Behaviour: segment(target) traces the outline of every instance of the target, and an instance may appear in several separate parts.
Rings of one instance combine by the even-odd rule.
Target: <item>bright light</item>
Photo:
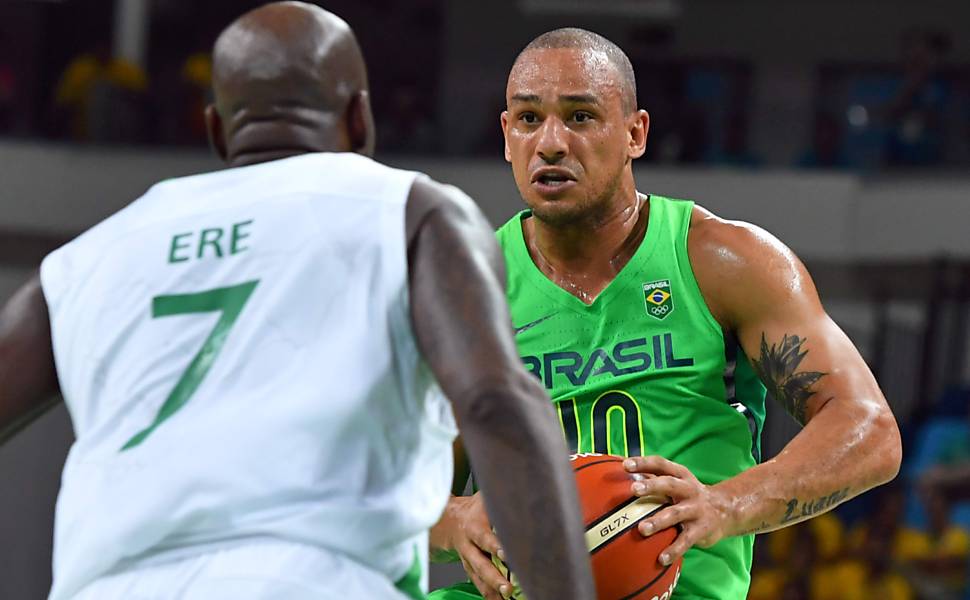
[[[865,128],[869,123],[869,113],[865,106],[859,105],[858,104],[850,107],[847,112],[848,121],[851,126],[857,128]]]

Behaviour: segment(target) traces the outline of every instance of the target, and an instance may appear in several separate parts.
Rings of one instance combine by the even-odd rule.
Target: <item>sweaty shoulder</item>
[[[726,328],[733,330],[748,318],[773,311],[779,306],[788,306],[792,300],[817,301],[817,291],[803,264],[793,252],[773,235],[761,228],[746,222],[726,220],[701,207],[694,206],[688,238],[688,251],[692,268],[706,302],[715,318]]]
[[[438,182],[425,175],[419,175],[412,184],[406,205],[406,229],[409,242],[415,238],[422,227],[433,217],[435,221],[442,221],[458,227],[463,226],[477,227],[488,224],[479,208],[471,198],[457,187]]]

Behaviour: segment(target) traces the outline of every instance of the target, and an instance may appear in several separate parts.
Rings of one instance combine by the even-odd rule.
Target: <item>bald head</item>
[[[293,142],[292,137],[302,137],[304,143],[314,132],[335,139],[346,135],[344,120],[356,97],[367,94],[366,69],[362,53],[351,29],[342,19],[316,6],[300,2],[276,2],[254,10],[237,19],[218,36],[213,53],[213,83],[216,111],[221,121],[222,133],[231,152],[233,144],[271,146],[276,137],[281,147]],[[302,135],[293,133],[298,128],[306,129]],[[306,150],[327,149],[314,147]]]
[[[621,103],[626,112],[633,112],[637,107],[637,94],[634,70],[628,56],[614,43],[601,35],[579,28],[562,28],[544,33],[533,40],[520,52],[513,66],[513,70],[531,51],[549,49],[575,49],[600,55],[615,69],[622,91]]]

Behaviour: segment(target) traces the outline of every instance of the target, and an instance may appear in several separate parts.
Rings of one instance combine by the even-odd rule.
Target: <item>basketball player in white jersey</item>
[[[517,357],[503,290],[505,270],[490,227],[466,195],[416,173],[391,169],[369,159],[374,137],[363,58],[348,25],[320,8],[300,3],[274,3],[243,16],[221,34],[214,51],[215,106],[206,111],[214,145],[230,170],[161,182],[134,203],[45,258],[39,274],[0,313],[0,428],[31,414],[59,389],[68,405],[77,439],[67,459],[56,513],[53,600],[421,599],[426,588],[427,531],[445,507],[451,480],[450,446],[455,430],[451,409],[436,392],[438,383],[451,402],[505,551],[531,600],[588,600],[594,595],[572,474],[549,402]]]

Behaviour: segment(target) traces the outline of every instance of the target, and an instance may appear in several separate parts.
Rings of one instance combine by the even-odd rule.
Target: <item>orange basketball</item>
[[[667,505],[652,498],[638,498],[631,493],[632,475],[626,472],[622,465],[624,457],[599,454],[577,454],[570,458],[575,474],[597,593],[597,600],[669,600],[680,577],[682,558],[665,568],[658,561],[659,554],[678,536],[675,528],[667,528],[648,537],[641,536],[636,526],[642,519],[654,514]],[[496,555],[491,560],[503,575],[509,578],[514,587],[511,600],[525,600],[516,577]]]
[[[632,475],[624,470],[622,457],[598,454],[580,454],[570,457],[576,478],[596,586],[598,600],[666,600],[670,598],[680,576],[682,559],[665,568],[658,561],[659,553],[674,541],[677,535],[677,530],[671,527],[644,538],[635,527],[640,521],[666,506],[652,498],[638,498],[631,493]]]

